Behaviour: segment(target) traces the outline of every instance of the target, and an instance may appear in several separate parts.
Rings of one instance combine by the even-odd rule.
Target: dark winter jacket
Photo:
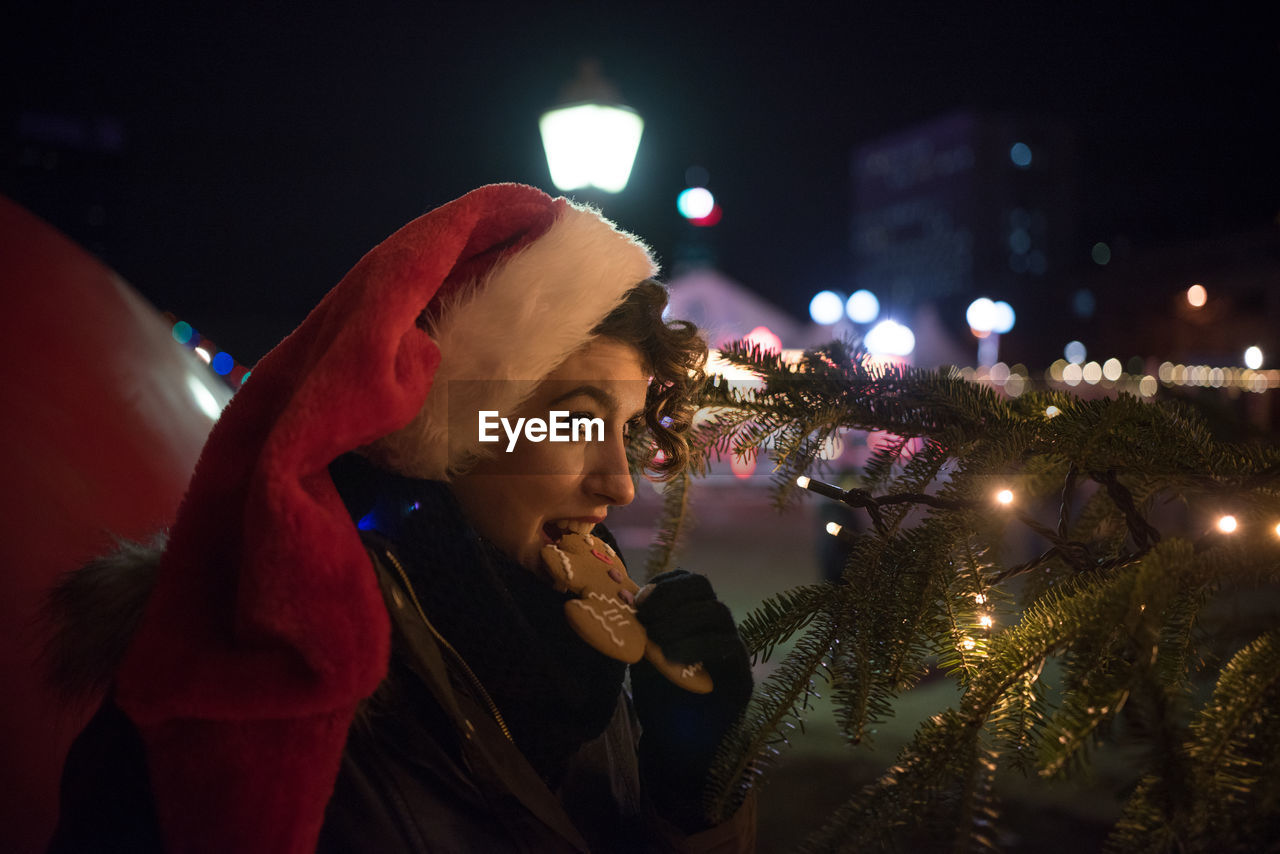
[[[393,715],[361,714],[351,728],[335,789],[328,806],[317,851],[419,852],[434,851],[610,852],[647,851],[738,852],[754,848],[754,803],[749,801],[729,823],[687,838],[651,811],[641,789],[636,758],[637,728],[624,693],[605,731],[575,753],[554,792],[502,731],[464,662],[420,615],[388,548],[373,546],[369,552],[394,626],[392,680],[399,661],[401,684],[413,697]],[[62,812],[51,852],[161,851],[141,739],[132,723],[109,699],[73,746],[63,776]],[[147,574],[154,572],[156,555],[134,548],[134,566],[106,566],[132,593],[124,598],[140,605]],[[99,597],[112,586],[85,576],[80,584]],[[75,651],[63,651],[59,661],[79,668]],[[89,602],[80,602],[80,613],[102,613]],[[105,661],[96,670],[99,678],[111,664]],[[92,669],[72,678],[94,676]]]

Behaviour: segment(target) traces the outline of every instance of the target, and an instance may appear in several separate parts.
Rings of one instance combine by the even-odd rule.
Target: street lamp
[[[1016,318],[1015,312],[1007,302],[1003,301],[994,302],[988,298],[982,296],[971,303],[966,312],[966,317],[972,333],[978,340],[978,364],[982,367],[990,367],[997,362],[1000,335],[1008,332],[1013,328]]]
[[[632,109],[622,104],[617,91],[601,75],[598,62],[587,60],[582,63],[577,76],[562,93],[561,104],[541,115],[539,126],[552,180],[560,191],[594,188],[611,193],[618,193],[626,186],[637,151],[643,128],[643,119]]]

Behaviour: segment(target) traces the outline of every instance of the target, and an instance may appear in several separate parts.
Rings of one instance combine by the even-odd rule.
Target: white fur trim
[[[489,455],[493,446],[479,443],[477,413],[481,408],[509,415],[529,397],[540,381],[589,340],[591,330],[615,308],[632,287],[658,272],[647,246],[589,208],[559,198],[560,214],[544,234],[490,270],[474,287],[463,287],[435,313],[438,319],[428,332],[440,348],[441,362],[421,411],[408,425],[373,444],[368,452],[378,463],[412,477],[446,480],[475,460]]]

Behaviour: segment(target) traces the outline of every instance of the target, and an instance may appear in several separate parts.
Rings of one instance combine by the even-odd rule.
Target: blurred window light
[[[845,300],[838,294],[832,291],[825,290],[816,294],[811,300],[809,306],[809,312],[812,319],[822,325],[836,324],[845,314]]]
[[[1075,315],[1083,319],[1087,319],[1091,317],[1096,309],[1096,298],[1091,290],[1085,288],[1081,288],[1074,293],[1072,299],[1072,309]]]
[[[1032,162],[1032,149],[1025,143],[1021,142],[1017,142],[1010,148],[1009,155],[1011,160],[1016,167],[1024,169],[1029,167]]]
[[[1032,241],[1029,232],[1024,229],[1019,228],[1012,231],[1009,238],[1009,246],[1012,251],[1019,254],[1025,254],[1031,249]]]
[[[873,293],[865,289],[859,289],[850,296],[846,304],[846,312],[848,317],[856,323],[865,324],[874,321],[879,314],[880,307],[878,299]]]
[[[1190,306],[1194,308],[1201,308],[1207,303],[1207,292],[1205,288],[1202,284],[1197,283],[1190,286],[1186,292],[1186,299]]]

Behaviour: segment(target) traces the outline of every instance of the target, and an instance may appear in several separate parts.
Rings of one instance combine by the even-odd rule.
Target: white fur
[[[413,477],[444,480],[490,453],[493,446],[479,443],[478,410],[496,410],[507,416],[527,400],[540,381],[589,340],[591,330],[621,302],[627,291],[658,271],[646,246],[592,210],[560,199],[561,213],[545,234],[489,271],[475,287],[463,288],[435,314],[439,319],[428,331],[441,350],[441,362],[421,411],[408,425],[376,442],[369,450],[371,457],[394,470]]]

